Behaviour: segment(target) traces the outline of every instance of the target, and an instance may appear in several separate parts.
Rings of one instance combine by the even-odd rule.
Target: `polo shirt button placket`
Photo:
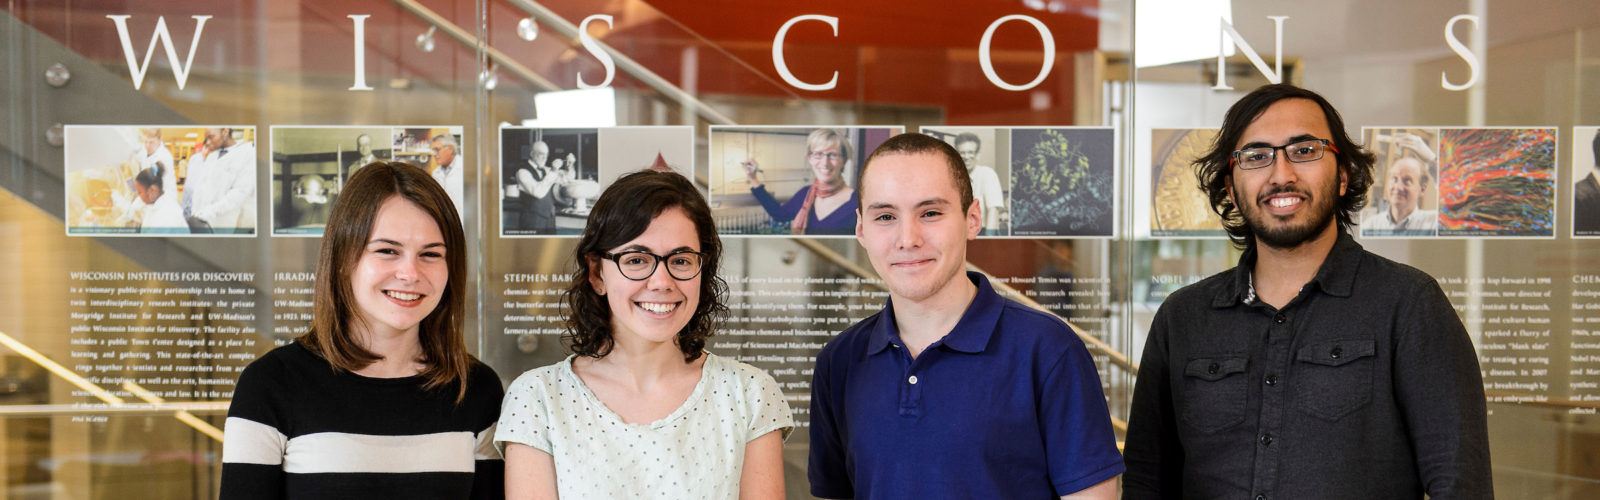
[[[908,383],[912,385],[916,385],[918,382],[918,377],[915,375],[911,375],[908,379]]]

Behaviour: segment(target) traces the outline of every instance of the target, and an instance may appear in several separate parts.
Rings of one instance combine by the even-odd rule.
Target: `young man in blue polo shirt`
[[[970,181],[958,152],[942,141],[922,134],[905,134],[889,139],[869,156],[862,169],[857,237],[891,293],[884,310],[847,329],[824,347],[817,357],[811,404],[809,475],[812,494],[822,498],[1006,498],[1113,498],[1122,466],[1097,373],[1085,346],[1061,320],[999,296],[980,273],[964,273],[967,243],[982,230],[981,206],[974,204]]]

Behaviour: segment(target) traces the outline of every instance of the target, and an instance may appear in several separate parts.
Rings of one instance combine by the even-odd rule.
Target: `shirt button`
[[[1275,386],[1278,381],[1278,376],[1274,374],[1270,374],[1265,377],[1265,381],[1266,385],[1271,386]]]
[[[1259,439],[1260,443],[1264,446],[1270,445],[1273,439],[1270,434],[1262,434]]]
[[[1220,369],[1219,363],[1213,362],[1208,365],[1207,370],[1207,374],[1216,374]]]
[[[908,379],[908,383],[912,385],[914,385],[918,383],[918,377],[914,375],[911,375]]]
[[[1266,500],[1266,496],[1263,494],[1259,494],[1255,496],[1255,500]]]
[[[1283,324],[1286,320],[1285,315],[1281,313],[1277,313],[1273,319],[1274,323],[1279,324]]]
[[[1338,359],[1342,357],[1343,351],[1341,347],[1334,347],[1330,352],[1330,357],[1333,359]]]

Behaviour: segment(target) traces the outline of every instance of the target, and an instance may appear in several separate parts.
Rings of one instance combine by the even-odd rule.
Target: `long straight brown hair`
[[[356,371],[382,358],[360,345],[353,332],[351,322],[359,320],[350,277],[368,243],[379,207],[391,198],[399,197],[415,204],[432,217],[444,238],[448,280],[438,306],[421,321],[418,334],[423,357],[419,361],[427,365],[421,375],[427,380],[424,387],[430,390],[458,382],[457,404],[464,399],[473,359],[466,349],[463,337],[463,324],[465,307],[464,284],[467,278],[465,239],[459,217],[446,191],[422,168],[399,162],[377,161],[360,168],[349,179],[333,205],[324,233],[316,271],[313,307],[314,315],[310,331],[296,340],[324,358],[338,370]]]

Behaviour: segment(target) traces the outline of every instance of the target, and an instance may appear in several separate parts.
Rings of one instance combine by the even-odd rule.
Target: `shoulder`
[[[999,323],[996,327],[996,333],[1003,342],[1012,344],[1018,350],[1017,355],[1035,355],[1046,358],[1058,357],[1067,351],[1087,349],[1085,345],[1071,326],[1058,316],[1037,310],[1009,298],[1002,297],[1003,305]]]
[[[506,389],[506,394],[529,395],[542,395],[550,392],[550,389],[557,387],[570,372],[567,366],[573,358],[569,356],[561,362],[529,370],[518,376]]]
[[[296,373],[310,374],[312,369],[327,369],[329,374],[333,366],[297,342],[293,342],[269,351],[247,365],[240,374],[240,381],[282,380]]]
[[[1415,291],[1420,290],[1439,289],[1436,279],[1427,273],[1409,265],[1395,261],[1369,251],[1362,249],[1357,273],[1372,273],[1376,276],[1369,276],[1368,280],[1379,276],[1386,286],[1399,287],[1403,290]]]
[[[775,379],[765,371],[752,365],[706,352],[707,373],[743,388],[760,387],[767,383],[775,384]]]
[[[1203,306],[1212,301],[1220,294],[1227,293],[1233,286],[1239,272],[1237,267],[1233,267],[1181,288],[1171,293],[1163,302],[1160,309],[1165,310],[1171,307],[1188,307]]]
[[[886,309],[880,311],[848,327],[826,343],[818,354],[816,360],[819,365],[825,361],[833,361],[842,356],[849,356],[862,352],[873,333],[879,327],[879,323],[886,319]]]

